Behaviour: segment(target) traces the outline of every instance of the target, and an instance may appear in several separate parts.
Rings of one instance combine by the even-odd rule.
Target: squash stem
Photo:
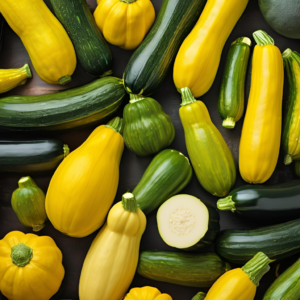
[[[284,164],[287,165],[291,164],[293,161],[292,156],[288,154],[288,156],[287,154],[284,158]]]
[[[122,135],[123,131],[123,119],[119,117],[117,117],[113,119],[107,123],[106,127],[110,128],[114,130]]]
[[[126,4],[130,4],[137,1],[135,0],[118,0],[121,2],[128,3]]]
[[[137,204],[135,196],[131,193],[127,192],[128,193],[123,194],[122,199],[122,205],[124,209],[124,210],[136,213],[137,211]]]
[[[71,80],[71,76],[67,75],[68,76],[65,76],[61,78],[58,80],[59,84],[64,85],[70,82],[71,82],[72,78]]]
[[[273,39],[265,32],[261,30],[260,30],[253,32],[253,36],[256,42],[259,46],[274,45],[275,45],[275,43]]]
[[[133,103],[134,103],[144,99],[146,99],[141,95],[130,94],[130,101],[128,102]]]
[[[228,117],[227,119],[223,120],[222,126],[229,129],[233,129],[235,127],[235,123],[234,118],[232,118]]]
[[[282,54],[283,59],[289,58],[291,56],[292,52],[292,50],[288,48],[288,49],[285,50]]]
[[[184,87],[186,88],[181,88],[179,92],[181,93],[182,97],[182,101],[181,106],[189,105],[190,104],[194,102],[196,102],[196,100],[193,95],[191,91],[188,87]]]
[[[204,300],[206,296],[206,294],[202,292],[200,292],[196,294],[192,299],[193,300]]]
[[[11,257],[13,264],[14,264],[19,267],[23,267],[27,265],[29,263],[33,256],[33,249],[29,247],[23,243],[19,243],[11,248]]]
[[[259,285],[259,282],[263,275],[268,272],[270,268],[269,263],[272,262],[264,253],[260,252],[259,252],[249,261],[242,267],[242,269],[249,277],[252,282],[257,286]]]
[[[229,196],[223,199],[218,200],[217,202],[217,206],[219,210],[224,211],[231,210],[233,212],[237,211],[236,210],[235,203],[236,202],[232,201],[232,196]]]
[[[233,42],[232,42],[231,46],[235,45],[236,44],[245,44],[251,47],[252,43],[250,38],[246,37],[240,37],[237,39]]]
[[[39,225],[34,225],[33,227],[33,231],[36,232],[40,231],[41,230],[45,227],[45,224],[41,224]]]
[[[32,78],[32,74],[28,64],[25,64],[22,68],[22,70],[24,70],[27,76],[27,78]]]
[[[34,180],[29,176],[25,176],[27,177],[22,177],[18,182],[19,188],[23,188],[38,187]]]
[[[70,152],[70,150],[67,144],[64,144],[63,148],[64,154],[64,158],[66,158]]]

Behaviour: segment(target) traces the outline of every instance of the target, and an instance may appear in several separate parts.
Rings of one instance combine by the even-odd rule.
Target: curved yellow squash
[[[108,42],[127,50],[135,49],[143,40],[145,36],[151,27],[155,19],[155,10],[150,0],[100,0],[94,14],[97,25]]]
[[[45,236],[40,237],[33,234],[25,234],[18,231],[14,231],[7,234],[0,242],[0,289],[3,295],[10,300],[49,300],[59,289],[65,273],[62,263],[62,254],[51,237]]]
[[[119,178],[119,166],[124,147],[124,140],[120,133],[122,130],[122,119],[116,117],[106,125],[99,126],[79,148],[69,154],[59,166],[51,180],[46,197],[46,211],[49,219],[55,228],[65,234],[75,237],[84,237],[90,234],[99,228],[104,222],[107,214],[112,204],[116,194]]]
[[[279,49],[274,45],[274,41],[264,31],[256,31],[254,36],[258,44],[255,47],[253,56],[251,86],[247,109],[242,131],[240,146],[239,165],[242,178],[249,183],[263,183],[269,179],[274,171],[278,160],[281,137],[282,113],[282,103],[283,93],[284,73],[283,60]]]
[[[178,91],[182,88],[188,87],[196,98],[201,96],[209,90],[213,83],[218,69],[223,48],[231,32],[247,6],[249,0],[208,0],[206,5],[197,23],[191,32],[181,46],[176,58],[174,68],[174,82]]]
[[[0,11],[10,26],[21,39],[31,59],[33,65],[37,73],[41,79],[50,84],[65,84],[70,81],[76,66],[76,55],[72,43],[63,27],[47,7],[43,0],[0,0]]]
[[[122,196],[122,201],[113,206],[108,215],[107,222],[95,238],[89,250],[85,260],[81,274],[79,286],[79,294],[80,300],[119,300],[123,298],[134,277],[136,271],[139,255],[140,241],[146,227],[146,218],[143,212],[137,206],[135,198],[132,193],[127,193]],[[170,300],[162,298],[157,300]]]
[[[153,287],[145,286],[146,287],[139,288],[135,288],[131,289],[124,299],[125,300],[172,300],[172,297],[166,294],[161,294],[161,293],[158,289]]]

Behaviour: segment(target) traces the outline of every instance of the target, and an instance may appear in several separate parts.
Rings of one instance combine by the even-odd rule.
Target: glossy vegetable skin
[[[64,277],[65,272],[62,263],[62,254],[60,250],[56,245],[52,238],[47,236],[39,236],[32,234],[27,234],[17,231],[12,231],[5,236],[0,242],[0,276],[2,279],[0,282],[0,289],[2,294],[9,299],[14,300],[49,300],[58,290]]]
[[[273,223],[293,220],[300,217],[300,180],[294,181],[272,186],[259,186],[247,185],[239,187],[230,192],[229,196],[218,201],[217,205],[220,210],[229,210],[235,212],[243,218],[262,221],[268,223]]]
[[[155,156],[147,168],[138,184],[132,192],[135,196],[139,207],[146,215],[150,213],[157,208],[165,201],[182,190],[191,180],[193,172],[188,158],[178,151],[170,149],[165,149]]]
[[[139,288],[135,288],[131,289],[129,293],[125,296],[124,300],[172,300],[172,298],[170,295],[166,294],[161,294],[161,292],[156,288],[145,286],[146,287]]]
[[[46,172],[55,170],[61,162],[69,153],[69,148],[61,141],[54,139],[44,139],[42,140],[4,140],[0,141],[0,172],[32,173],[39,172]]]
[[[223,138],[221,134],[212,122],[205,104],[201,101],[196,101],[188,88],[184,88],[181,90],[182,98],[182,103],[179,112],[181,121],[184,129],[186,145],[192,165],[199,181],[203,188],[212,194],[212,195],[222,197],[228,194],[235,182],[236,178],[236,170],[234,158],[229,148]]]
[[[66,6],[66,1],[58,0],[50,0],[55,13],[57,17],[68,33],[74,45],[79,62],[85,71],[92,76],[101,77],[109,75],[112,73],[113,57],[111,52],[105,40],[97,26],[86,0],[69,0]]]
[[[223,126],[227,128],[234,128],[236,122],[240,120],[244,112],[244,103],[245,85],[245,81],[250,53],[251,41],[248,37],[240,37],[231,44],[227,57],[226,63],[221,85],[219,98],[218,105],[219,112],[223,120]]]
[[[155,19],[155,10],[150,0],[102,0],[98,1],[98,5],[94,13],[94,15],[97,25],[108,42],[127,50],[132,50],[139,46],[142,41],[151,27]]]
[[[80,87],[52,94],[37,96],[9,96],[0,100],[0,130],[5,131],[47,131],[66,130],[100,122],[112,115],[120,106],[126,94],[121,80],[113,77],[105,77]]]
[[[215,246],[217,253],[226,260],[238,264],[243,264],[253,257],[257,252],[261,251],[267,255],[272,260],[281,260],[300,252],[300,219],[275,225],[249,230],[225,230],[221,232],[216,241]]]
[[[187,35],[191,30],[195,24],[204,6],[206,0],[192,0],[188,1],[176,0],[163,0],[161,8],[153,26],[148,34],[137,50],[133,54],[125,70],[124,77],[124,85],[128,93],[139,95],[149,96],[157,90],[165,78],[168,72],[181,44]]]
[[[217,279],[220,276],[231,268],[229,263],[222,261],[215,253],[203,253],[199,254],[191,253],[146,251],[142,251],[140,255],[139,265],[137,270],[138,274],[150,279],[180,285],[194,287],[210,287]]]
[[[41,79],[50,84],[65,84],[69,82],[76,66],[76,54],[72,43],[63,27],[54,16],[46,5],[43,0],[2,0],[0,4],[0,10],[9,25],[22,41],[29,55],[33,65],[37,73]]]
[[[281,136],[282,116],[282,103],[284,75],[283,61],[280,50],[274,44],[274,40],[264,32],[260,30],[253,34],[257,44],[254,49],[252,65],[251,87],[246,114],[243,126],[239,150],[239,166],[241,175],[244,180],[249,183],[263,183],[269,179],[274,171],[278,160]]]
[[[182,88],[189,88],[194,96],[198,98],[207,92],[213,84],[218,69],[223,48],[231,32],[247,6],[249,0],[208,0],[206,5],[198,21],[193,29],[182,44],[176,57],[173,76],[175,85],[178,91]]]

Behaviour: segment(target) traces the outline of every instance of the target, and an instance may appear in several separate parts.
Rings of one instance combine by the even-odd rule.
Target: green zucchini
[[[268,289],[264,295],[263,300],[298,300],[300,297],[300,259],[299,259],[283,273],[276,279]]]
[[[294,160],[300,160],[300,145],[299,141],[300,137],[300,124],[299,120],[300,116],[300,54],[295,51],[291,51],[289,48],[282,53],[285,68],[288,80],[289,88],[289,95],[287,103],[287,112],[285,117],[283,131],[282,140],[282,144],[285,157],[284,158],[284,162],[287,166],[289,164]]]
[[[137,272],[144,277],[154,280],[171,283],[179,285],[194,287],[211,287],[214,282],[224,273],[231,269],[230,264],[222,260],[214,253],[203,253],[199,254],[193,253],[160,252],[153,251],[146,251],[142,252],[141,251]]]
[[[114,77],[103,77],[83,86],[68,90],[62,91],[57,93],[38,96],[11,96],[0,99],[0,130],[5,131],[34,131],[65,130],[95,123],[99,123],[105,118],[112,115],[120,106],[126,93],[123,87],[122,80]]]
[[[223,126],[227,128],[234,128],[236,122],[240,120],[244,112],[245,81],[250,53],[251,41],[248,37],[240,37],[231,44],[228,54],[222,81],[221,86],[219,98],[218,105],[219,112],[223,120]]]
[[[295,161],[294,167],[294,171],[296,175],[296,176],[300,177],[300,161]]]
[[[272,260],[280,260],[288,257],[300,252],[300,219],[275,225],[260,228],[252,230],[225,230],[220,233],[216,240],[215,247],[217,253],[226,260],[238,264],[244,264],[254,256],[258,252],[263,252]]]
[[[63,0],[50,0],[56,16],[65,28],[69,35],[74,45],[79,62],[85,71],[92,76],[101,77],[112,74],[113,56],[102,34],[98,28],[91,12],[87,4],[86,0],[68,0],[67,3]]]
[[[139,207],[145,214],[148,214],[159,207],[166,200],[181,191],[191,180],[193,171],[188,159],[183,154],[176,150],[169,149],[165,149],[155,156],[147,168],[138,184],[132,192],[134,194]]]
[[[160,104],[155,100],[151,98],[144,98],[144,97],[131,94],[130,97],[130,103],[125,106],[123,114],[124,124],[124,128],[123,135],[126,146],[137,155],[144,156],[156,153],[170,145],[175,137],[175,129],[171,119],[163,110]]]
[[[60,141],[53,139],[44,139],[42,140],[18,141],[16,140],[12,141],[0,140],[0,172],[32,173],[37,172],[46,172],[55,170],[60,163],[69,153],[69,147]]]
[[[294,180],[294,181],[276,185],[259,186],[247,185],[239,187],[230,192],[229,196],[223,199],[220,199],[217,203],[218,210],[230,210],[236,213],[243,218],[247,218],[266,222],[270,223],[288,221],[299,218],[300,214],[300,180]]]
[[[198,19],[206,1],[207,0],[191,0],[187,1],[177,0],[164,0],[156,20],[150,31],[144,40],[132,56],[125,70],[124,77],[124,84],[127,92],[138,95],[150,96],[160,86],[169,70],[172,66],[172,63],[182,43],[193,27]]]
[[[204,300],[206,296],[206,294],[202,292],[200,292],[196,294],[192,299],[193,300]]]

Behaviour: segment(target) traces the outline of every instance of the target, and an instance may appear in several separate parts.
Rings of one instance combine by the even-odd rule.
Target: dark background
[[[221,126],[222,122],[217,109],[218,96],[221,78],[227,53],[231,42],[241,36],[250,36],[253,42],[252,33],[260,28],[271,35],[282,52],[287,48],[300,52],[299,41],[286,38],[273,31],[264,20],[261,14],[256,0],[250,0],[246,10],[227,41],[223,53],[219,70],[215,81],[210,91],[201,98],[207,106],[214,124],[218,127],[233,153],[237,163],[239,143],[243,119],[238,122],[235,129],[231,130],[226,129]],[[51,93],[61,89],[79,86],[92,81],[93,77],[86,74],[78,64],[71,83],[65,87],[48,85],[39,78],[34,71],[27,53],[21,41],[15,33],[5,23],[3,45],[0,57],[0,68],[19,68],[26,63],[30,64],[33,76],[26,85],[17,88],[6,94],[24,94],[37,95],[45,93]],[[55,230],[52,225],[48,222],[45,228],[37,234],[51,236],[63,253],[63,262],[66,272],[60,291],[52,299],[78,299],[78,286],[81,268],[88,249],[97,232],[85,238],[79,239],[68,237]],[[176,131],[176,136],[170,148],[176,149],[187,155],[184,139],[184,135],[178,112],[181,101],[181,97],[174,87],[171,69],[160,89],[151,96],[160,102],[167,114],[171,115]],[[28,233],[32,230],[21,225],[11,207],[10,200],[12,192],[16,189],[19,178],[28,174],[15,175],[2,173],[0,177],[0,238],[4,237],[9,231],[18,230]],[[115,202],[121,201],[121,195],[128,190],[133,190],[142,176],[152,157],[139,157],[125,148],[120,167],[120,182]],[[148,285],[157,287],[163,292],[171,295],[174,300],[189,300],[201,289],[151,281],[136,274],[131,287],[138,287]],[[163,242],[158,233],[156,221],[156,212],[148,216],[148,224],[141,245],[141,250],[152,249],[175,251]],[[54,134],[46,133],[42,135],[33,135],[32,138],[45,137],[53,137],[58,138],[68,144],[71,150],[76,149],[84,141],[94,128],[92,127],[62,134]],[[256,222],[245,221],[230,212],[221,212],[221,228],[250,229],[263,225]],[[126,65],[133,51],[126,51],[110,45],[115,60],[113,75],[121,78]],[[293,180],[292,166],[284,167],[282,154],[281,153],[276,170],[267,184],[273,184]],[[191,182],[182,192],[193,195],[201,199],[216,203],[217,198],[204,191],[194,176]],[[270,271],[263,278],[257,291],[256,300],[262,299],[263,295],[266,290],[275,279],[275,268],[278,263],[273,263]],[[52,174],[32,176],[39,186],[46,192]],[[282,272],[298,258],[298,255],[282,262],[278,272]],[[157,14],[158,13],[162,0],[152,0]],[[238,173],[236,187],[245,184]],[[93,11],[96,6],[96,0],[87,0]],[[7,138],[13,136],[1,134],[1,138]],[[203,251],[214,251],[212,247]],[[249,89],[249,79],[248,77],[247,89]],[[286,83],[284,100],[286,100]],[[51,7],[48,0],[46,0],[47,5]],[[129,99],[124,100],[124,106]],[[1,300],[6,298],[0,295]]]

